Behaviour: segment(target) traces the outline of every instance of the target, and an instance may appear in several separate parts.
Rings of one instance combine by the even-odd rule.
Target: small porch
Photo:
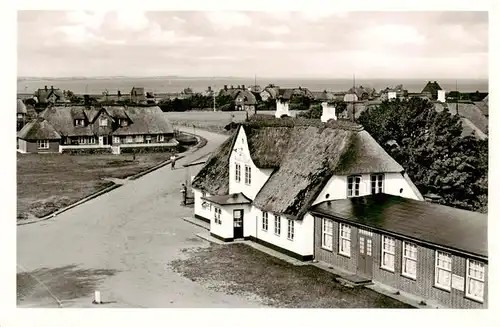
[[[225,242],[229,242],[238,239],[243,239],[245,235],[244,226],[245,214],[249,214],[252,201],[242,193],[234,193],[236,194],[218,195],[200,198],[213,206],[213,219],[210,220],[210,235]]]

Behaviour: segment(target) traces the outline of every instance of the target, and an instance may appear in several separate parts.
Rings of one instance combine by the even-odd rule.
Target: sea
[[[166,93],[175,93],[180,92],[189,87],[195,92],[204,92],[209,86],[217,91],[227,85],[228,87],[241,85],[250,86],[256,83],[263,88],[270,83],[283,88],[300,87],[307,88],[312,91],[321,91],[344,92],[353,86],[353,79],[332,79],[296,78],[249,78],[224,77],[218,78],[194,77],[110,77],[88,78],[72,77],[74,78],[17,78],[17,90],[19,94],[32,93],[38,89],[47,86],[71,91],[76,94],[103,94],[106,90],[111,94],[116,94],[119,89],[123,93],[129,93],[133,87],[144,87],[147,92],[153,92],[157,94]],[[421,79],[356,79],[354,84],[373,88],[378,91],[401,84],[410,92],[420,92],[429,80]],[[488,79],[429,79],[433,82],[437,81],[443,90],[452,91],[457,89],[461,92],[488,92]]]

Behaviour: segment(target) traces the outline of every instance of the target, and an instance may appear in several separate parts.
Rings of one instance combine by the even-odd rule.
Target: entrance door
[[[109,142],[107,141],[109,140],[108,136],[104,136],[103,139],[103,145],[108,145]]]
[[[233,214],[234,224],[233,223],[234,229],[234,239],[241,238],[243,238],[243,216],[244,210],[240,209],[236,210],[233,210]]]
[[[104,142],[104,137],[103,136],[99,136],[99,145],[101,145],[102,146]]]
[[[358,257],[358,261],[357,274],[367,277],[372,278],[373,272],[373,254],[372,256],[373,237],[372,232],[360,229],[358,231],[358,250],[359,252]]]

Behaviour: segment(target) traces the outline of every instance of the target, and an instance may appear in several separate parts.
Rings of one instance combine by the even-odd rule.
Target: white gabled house
[[[205,165],[193,179],[192,184],[195,201],[194,211],[196,217],[210,222],[210,235],[225,241],[241,238],[252,240],[302,260],[311,260],[314,253],[314,217],[307,211],[311,206],[327,200],[343,199],[377,193],[385,193],[423,201],[422,196],[406,175],[403,168],[359,125],[346,121],[330,120],[326,123],[314,120],[290,118],[278,118],[256,115],[250,121],[240,124],[234,133],[207,161]]]

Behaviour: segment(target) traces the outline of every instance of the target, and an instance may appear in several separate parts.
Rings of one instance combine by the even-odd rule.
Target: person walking
[[[174,170],[175,168],[175,164],[176,158],[174,154],[170,157],[171,163],[171,169]]]
[[[187,200],[187,188],[186,184],[182,183],[181,186],[181,191],[183,198],[183,204],[185,207]]]

